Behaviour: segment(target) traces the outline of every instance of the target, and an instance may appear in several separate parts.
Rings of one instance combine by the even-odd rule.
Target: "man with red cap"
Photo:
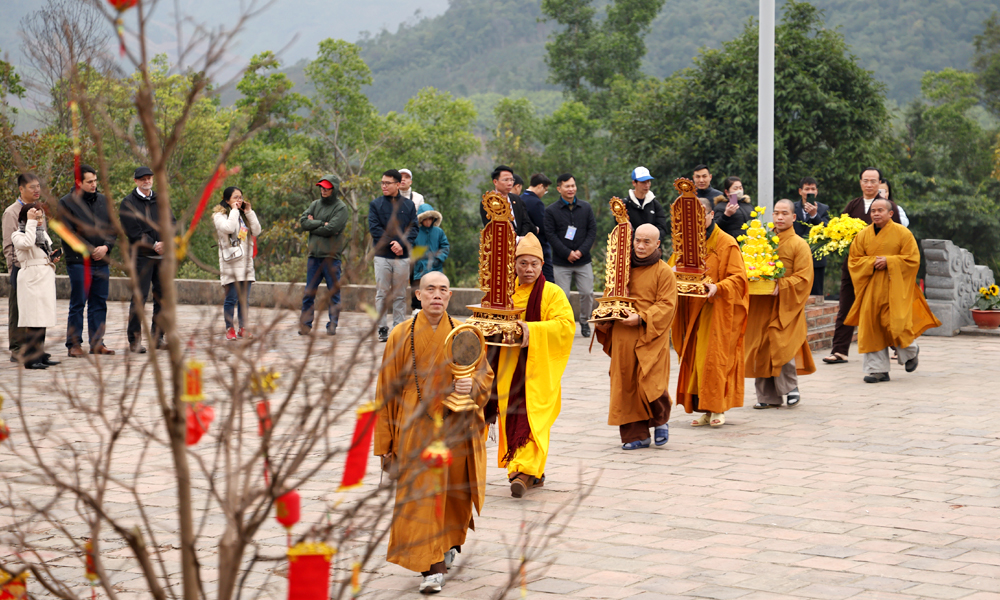
[[[321,198],[313,202],[301,216],[300,221],[303,230],[308,232],[308,253],[306,287],[302,302],[299,335],[307,335],[311,332],[313,324],[313,306],[320,282],[324,280],[331,295],[328,307],[329,317],[327,328],[327,335],[336,335],[340,306],[340,287],[341,265],[343,246],[343,233],[349,217],[349,209],[339,197],[340,181],[336,175],[330,174],[325,176],[316,184],[320,189]]]

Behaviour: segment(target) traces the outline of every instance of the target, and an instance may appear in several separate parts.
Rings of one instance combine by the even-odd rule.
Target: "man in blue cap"
[[[666,214],[662,205],[655,199],[655,195],[650,191],[651,183],[654,179],[646,167],[640,166],[634,169],[631,174],[633,189],[629,191],[629,198],[626,204],[630,224],[634,230],[643,224],[651,224],[657,227],[661,242],[669,236],[666,223]]]

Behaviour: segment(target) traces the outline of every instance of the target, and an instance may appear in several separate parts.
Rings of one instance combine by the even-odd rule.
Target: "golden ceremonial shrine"
[[[478,287],[485,293],[479,305],[468,306],[473,315],[465,322],[478,328],[483,335],[488,345],[513,347],[521,345],[522,335],[518,322],[525,310],[515,308],[512,299],[515,283],[514,261],[516,246],[516,235],[512,226],[513,214],[507,198],[494,190],[483,195],[482,203],[489,219],[480,236]]]
[[[595,322],[627,319],[628,313],[635,312],[633,299],[628,296],[628,289],[630,273],[633,231],[628,219],[627,207],[620,198],[614,197],[609,202],[611,210],[617,222],[609,235],[607,243],[605,285],[604,296],[598,299],[598,305],[588,321]]]
[[[706,229],[706,210],[697,197],[693,181],[686,178],[680,178],[674,181],[674,188],[681,194],[671,206],[673,252],[675,257],[675,271],[679,296],[707,296],[707,285],[711,280],[706,273],[707,242],[705,233]]]

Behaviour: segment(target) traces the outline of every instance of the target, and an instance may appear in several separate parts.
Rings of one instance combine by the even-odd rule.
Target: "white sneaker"
[[[456,557],[458,553],[455,548],[450,548],[444,555],[444,560],[446,568],[450,569],[454,563]]]
[[[425,577],[419,588],[420,593],[425,594],[433,594],[438,593],[441,591],[444,584],[444,574],[432,574]]]

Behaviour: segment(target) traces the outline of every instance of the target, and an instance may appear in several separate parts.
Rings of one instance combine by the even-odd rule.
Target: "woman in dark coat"
[[[717,197],[714,209],[714,220],[721,230],[735,238],[743,233],[742,225],[751,220],[750,214],[753,209],[751,198],[743,194],[743,186],[740,178],[732,176],[726,179],[724,183],[723,195]]]

